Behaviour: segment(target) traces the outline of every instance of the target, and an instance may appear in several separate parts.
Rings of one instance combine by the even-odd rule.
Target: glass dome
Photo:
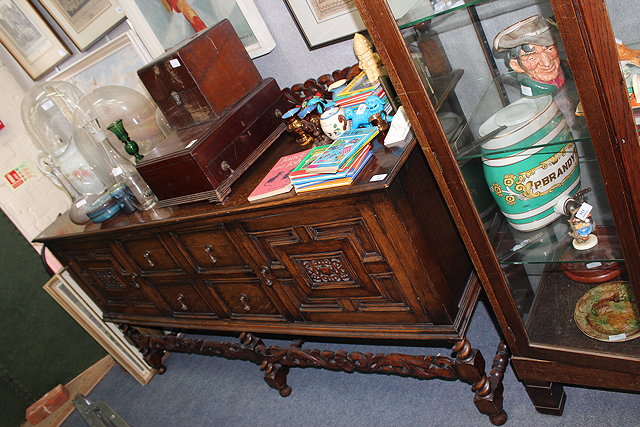
[[[127,87],[111,85],[98,88],[80,100],[79,109],[85,114],[77,116],[74,125],[78,128],[86,124],[87,119],[98,119],[101,129],[106,129],[109,125],[117,120],[122,119],[123,125],[132,140],[138,144],[140,154],[145,155],[159,142],[165,138],[163,124],[159,124],[157,118],[157,108],[150,100],[140,93]],[[125,152],[123,143],[118,140],[115,136],[107,132],[107,136],[111,145],[118,153],[129,161],[133,162],[133,157]]]
[[[62,81],[39,82],[29,90],[23,99],[21,107],[22,118],[26,128],[35,144],[44,152],[57,157],[66,151],[74,130],[73,121],[74,114],[82,96],[80,90],[70,83]]]

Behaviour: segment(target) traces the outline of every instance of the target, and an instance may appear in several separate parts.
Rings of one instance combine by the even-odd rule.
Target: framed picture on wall
[[[76,85],[83,93],[87,94],[99,87],[110,85],[126,86],[147,96],[146,90],[137,75],[137,70],[150,61],[151,57],[134,31],[129,30],[93,52],[83,57],[58,73],[50,77],[49,80],[61,80],[68,81]]]
[[[357,32],[364,31],[365,27],[355,5],[354,0],[284,0],[288,7],[307,45],[311,49],[322,47],[345,39]],[[399,18],[404,15],[413,7],[425,0],[396,0],[389,3],[395,17]]]
[[[117,24],[122,21],[125,17],[121,9],[114,7],[110,0],[85,0],[81,1],[73,0],[38,0],[46,9],[78,48],[79,50],[83,51],[100,38]]]
[[[25,0],[0,0],[0,41],[33,80],[40,76],[54,67],[70,55],[69,51],[60,41],[33,7]]]
[[[149,52],[154,58],[206,27],[214,25],[224,19],[229,19],[251,57],[254,58],[268,53],[275,47],[275,43],[253,0],[116,0],[126,15],[132,26],[139,35]]]

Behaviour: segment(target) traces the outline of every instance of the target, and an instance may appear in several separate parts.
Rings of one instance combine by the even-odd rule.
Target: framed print
[[[309,48],[314,49],[343,40],[357,32],[364,31],[365,27],[361,19],[353,0],[284,0],[288,7]],[[422,0],[395,0],[388,2],[396,19],[401,17]]]
[[[64,80],[75,84],[83,93],[87,94],[99,87],[110,85],[126,86],[146,95],[146,89],[137,76],[137,70],[150,61],[151,57],[134,31],[129,30],[93,52],[85,56],[65,69],[49,78],[49,80]]]
[[[0,41],[27,73],[34,80],[58,64],[70,55],[70,53],[31,5],[25,0],[0,0]]]
[[[128,341],[120,329],[113,324],[104,322],[102,318],[103,313],[77,284],[71,277],[67,270],[64,269],[57,273],[43,286],[44,290],[100,344],[118,363],[142,385],[147,384],[153,377],[156,371],[145,361],[141,352]]]
[[[125,17],[121,10],[114,7],[110,0],[38,0],[46,9],[78,48],[79,50],[83,51],[100,38],[117,24],[122,21]]]
[[[154,58],[188,38],[200,30],[216,24],[225,18],[229,19],[251,57],[254,58],[268,53],[275,47],[275,43],[253,0],[173,0],[166,2],[159,0],[116,0],[126,15],[133,29],[137,32],[150,53]],[[166,8],[163,4],[176,4],[170,8]]]

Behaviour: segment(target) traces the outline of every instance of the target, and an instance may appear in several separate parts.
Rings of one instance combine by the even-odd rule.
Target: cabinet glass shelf
[[[479,132],[480,127],[493,115],[508,105],[523,98],[520,85],[515,72],[500,75],[491,81],[479,80],[477,85],[484,85],[486,89],[476,105],[465,126],[451,139],[450,143],[455,156],[459,160],[482,157],[481,145],[486,141],[486,137],[482,138]],[[543,150],[540,154],[552,151],[554,146],[563,145],[572,142],[590,141],[590,135],[584,117],[575,116],[575,110],[579,100],[573,80],[569,80],[552,97],[562,112],[572,136],[561,141],[538,145],[537,147],[544,146]],[[492,156],[504,153],[506,157],[515,152],[522,151],[522,147],[518,148],[508,147],[502,150],[492,150]]]
[[[397,25],[402,29],[411,27],[444,15],[450,14],[458,10],[493,0],[468,0],[459,5],[440,12],[435,13],[430,1],[426,0],[423,0],[418,2],[407,12],[397,20]],[[394,3],[390,0],[389,3]]]

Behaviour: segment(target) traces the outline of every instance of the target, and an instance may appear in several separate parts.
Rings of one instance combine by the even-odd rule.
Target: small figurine
[[[569,68],[564,68],[559,56],[558,49],[550,25],[542,15],[535,15],[510,26],[496,35],[493,45],[495,50],[499,52],[506,52],[506,57],[509,67],[518,73],[518,78],[522,86],[523,95],[534,96],[552,93],[564,84],[569,75]]]
[[[390,126],[386,118],[386,112],[382,111],[374,114],[369,118],[369,123],[373,126],[377,127],[380,135],[382,136],[386,134],[390,127]]]
[[[391,120],[384,110],[384,101],[376,95],[370,95],[365,99],[365,103],[361,104],[356,108],[345,109],[345,117],[349,120],[351,120],[351,128],[356,129],[360,127],[368,127],[372,126],[369,121],[372,116],[377,113],[381,113],[385,121]]]
[[[300,146],[305,146],[314,142],[313,130],[313,125],[309,122],[298,117],[300,109],[298,106],[289,110],[281,116],[287,127],[287,131],[296,137],[296,141]],[[279,115],[278,111],[275,115]]]
[[[313,106],[317,111],[318,115],[322,113],[334,103],[329,101],[322,97],[321,93],[316,93],[316,94],[304,100],[301,106],[302,109]]]
[[[574,197],[568,196],[558,203],[563,205],[561,209],[564,214],[569,216],[568,222],[571,229],[568,233],[573,239],[572,246],[578,250],[586,250],[592,248],[598,243],[598,239],[594,232],[596,225],[591,214],[591,206],[587,204],[585,196],[592,188],[586,188],[576,193]]]
[[[354,35],[353,44],[354,53],[358,61],[358,65],[365,73],[370,83],[374,83],[381,76],[385,74],[382,67],[379,55],[373,51],[371,43],[361,34],[357,33]]]

